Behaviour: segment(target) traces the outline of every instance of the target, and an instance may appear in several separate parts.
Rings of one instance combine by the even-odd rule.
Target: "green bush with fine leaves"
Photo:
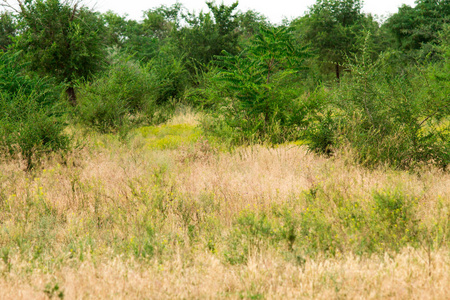
[[[0,52],[0,147],[3,154],[16,155],[22,156],[26,161],[28,168],[32,168],[40,157],[44,154],[51,152],[68,149],[70,140],[63,132],[66,125],[64,114],[65,110],[60,101],[62,86],[54,86],[50,80],[29,76],[24,71],[25,66],[18,62],[18,53],[7,52],[7,53]]]
[[[153,69],[149,66],[142,66],[139,62],[135,61],[130,57],[124,57],[120,55],[113,56],[111,64],[108,69],[91,81],[85,82],[79,86],[79,104],[77,108],[78,117],[81,122],[101,132],[115,132],[137,124],[146,124],[159,123],[166,120],[171,114],[172,110],[169,103],[158,103],[158,100],[168,102],[166,96],[170,89],[164,82],[158,85],[155,81],[155,77]],[[170,80],[169,76],[166,81]]]

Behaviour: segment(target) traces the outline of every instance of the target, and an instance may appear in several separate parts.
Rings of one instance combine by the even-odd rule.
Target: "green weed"
[[[201,130],[194,126],[182,124],[177,125],[172,125],[152,126],[142,127],[137,130],[145,139],[146,147],[149,149],[157,149],[161,150],[166,149],[175,149],[183,145],[191,145],[198,141],[201,136]]]

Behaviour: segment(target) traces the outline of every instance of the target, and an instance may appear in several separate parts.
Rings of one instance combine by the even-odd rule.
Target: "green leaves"
[[[396,42],[396,46],[401,50],[418,57],[424,58],[432,52],[432,48],[426,46],[427,44],[436,45],[439,41],[439,33],[443,28],[450,18],[450,3],[447,1],[418,0],[415,7],[404,5],[400,7],[398,13],[394,14],[387,20],[385,25],[394,37]],[[422,54],[420,50],[424,52]]]
[[[67,2],[61,2],[57,0],[37,0],[35,1],[27,1],[21,6],[20,17],[20,23],[22,34],[18,40],[18,47],[23,50],[26,57],[31,63],[32,69],[44,75],[50,75],[62,82],[71,84],[79,79],[88,77],[101,68],[105,56],[102,33],[103,23],[97,14],[84,7],[77,4],[71,5]]]
[[[50,80],[37,78],[28,76],[23,73],[24,65],[17,62],[18,55],[11,52],[0,53],[0,150],[3,154],[20,155],[25,159],[28,168],[32,168],[36,161],[44,154],[49,152],[68,149],[70,139],[63,133],[66,123],[62,115],[64,111],[59,102],[59,97],[61,90],[61,86],[54,86]]]
[[[238,4],[237,2],[228,6],[223,4],[217,5],[211,2],[206,2],[211,12],[212,13],[205,13],[201,12],[198,16],[188,13],[184,18],[189,25],[181,28],[176,34],[174,42],[180,51],[185,54],[189,69],[193,73],[200,67],[208,64],[216,55],[220,55],[223,50],[233,54],[237,54],[239,37],[238,25],[236,9]]]
[[[0,49],[5,50],[13,43],[13,39],[17,33],[17,26],[16,21],[13,15],[7,12],[2,12],[0,15]]]
[[[447,81],[439,81],[434,75],[445,76],[448,72],[444,67],[448,62],[404,68],[400,74],[394,73],[389,67],[390,59],[389,55],[382,55],[378,60],[372,61],[364,49],[363,54],[347,64],[347,68],[351,70],[351,75],[345,77],[333,93],[329,93],[328,97],[332,99],[326,110],[333,112],[325,119],[321,120],[317,129],[310,134],[311,141],[310,148],[317,151],[327,152],[332,145],[336,148],[349,145],[355,152],[358,162],[369,167],[388,165],[394,168],[405,169],[413,168],[418,165],[432,164],[444,169],[450,163],[449,132],[449,87]]]
[[[358,0],[347,0],[343,1],[333,0],[319,0],[311,8],[307,15],[293,22],[292,27],[296,28],[305,41],[310,43],[312,50],[318,54],[320,62],[328,67],[332,66],[335,70],[337,79],[340,79],[341,68],[345,61],[346,57],[358,52],[360,40],[359,37],[364,36],[363,32],[367,30],[376,30],[378,26],[371,17],[363,14],[361,10],[362,6],[362,1]]]
[[[221,106],[220,113],[223,118],[218,117],[229,126],[238,132],[234,139],[242,141],[256,140],[266,138],[272,142],[279,142],[289,138],[292,129],[299,125],[296,118],[291,118],[291,114],[300,111],[296,99],[302,90],[293,88],[298,84],[299,72],[302,68],[302,64],[307,54],[305,48],[294,46],[293,38],[288,29],[283,27],[273,28],[261,28],[260,32],[255,36],[250,45],[246,50],[237,55],[233,55],[223,50],[223,56],[216,56],[216,63],[221,69],[215,79],[223,84],[222,91],[225,97]]]

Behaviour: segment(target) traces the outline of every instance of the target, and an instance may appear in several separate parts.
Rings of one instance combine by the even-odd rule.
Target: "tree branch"
[[[78,3],[79,2],[75,3],[73,9],[72,14],[70,18],[70,21],[73,21],[74,20],[77,8]]]
[[[431,114],[426,117],[419,125],[420,128],[427,120],[428,120],[434,116],[439,112],[441,111],[439,109],[437,110]],[[445,108],[450,106],[450,105],[446,105],[444,106]]]
[[[18,3],[21,10],[21,11],[19,10],[11,4],[6,0],[2,0],[2,3],[0,5],[1,6],[11,10],[15,12],[16,13],[20,13],[24,11],[24,7],[23,4],[21,0],[17,0]]]

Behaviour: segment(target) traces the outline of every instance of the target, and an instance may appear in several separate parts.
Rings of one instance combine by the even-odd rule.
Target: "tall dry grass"
[[[0,163],[0,299],[58,298],[156,298],[238,298],[242,299],[299,298],[327,299],[338,298],[448,299],[450,294],[449,218],[450,214],[450,175],[434,169],[424,169],[419,172],[402,172],[386,169],[368,170],[353,164],[347,155],[329,159],[314,155],[295,145],[282,145],[276,148],[257,146],[221,151],[204,140],[174,149],[162,150],[146,148],[146,139],[136,134],[121,142],[115,136],[90,134],[84,137],[86,146],[71,153],[65,159],[50,157],[31,173],[26,171],[21,161],[5,159]],[[195,124],[195,115],[191,114],[171,122]]]

